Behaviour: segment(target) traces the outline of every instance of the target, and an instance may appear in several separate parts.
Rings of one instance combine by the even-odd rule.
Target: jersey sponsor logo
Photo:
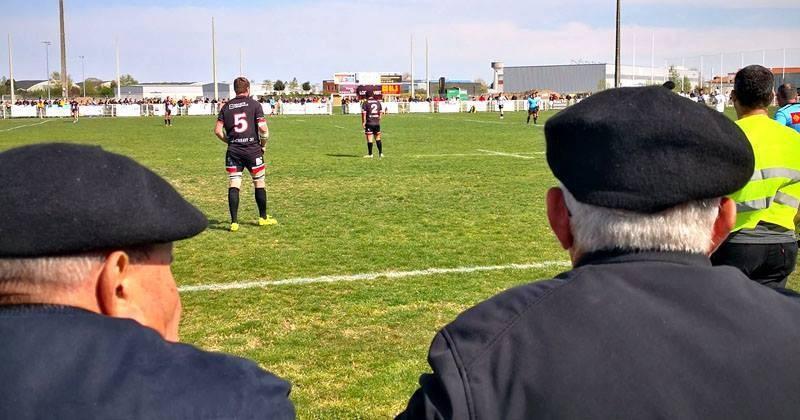
[[[791,114],[791,118],[792,124],[800,124],[800,112],[796,112]]]
[[[248,103],[246,102],[240,102],[238,103],[231,103],[228,105],[228,109],[231,110],[232,110],[248,106]]]

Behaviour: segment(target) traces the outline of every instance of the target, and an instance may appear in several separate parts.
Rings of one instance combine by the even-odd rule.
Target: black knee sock
[[[530,123],[531,115],[529,114],[527,118],[527,122],[528,124]]]
[[[228,192],[229,210],[230,210],[231,220],[232,223],[237,223],[238,221],[239,194],[239,189],[231,187]]]
[[[379,154],[382,154],[382,142],[381,140],[377,140],[376,143]]]
[[[168,125],[171,126],[171,119],[168,120]]]
[[[255,198],[257,205],[260,217],[265,219],[267,215],[267,196],[265,188],[255,188]]]
[[[368,142],[367,144],[368,148],[368,154],[371,155],[373,154],[373,144],[372,142]]]
[[[168,124],[168,120],[166,119],[164,120],[165,126]]]

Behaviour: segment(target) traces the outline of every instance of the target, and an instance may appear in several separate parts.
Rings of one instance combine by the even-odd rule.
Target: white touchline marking
[[[417,158],[438,157],[452,157],[475,156],[479,156],[483,157],[492,156],[492,155],[484,153],[465,153],[461,154],[441,154],[419,155],[414,155],[413,157]]]
[[[239,290],[243,289],[264,288],[274,286],[297,285],[321,283],[332,283],[375,280],[379,278],[398,279],[409,277],[426,276],[441,274],[455,274],[508,270],[528,270],[555,267],[572,267],[568,261],[545,261],[536,263],[499,265],[445,268],[432,268],[409,271],[392,271],[344,275],[332,275],[316,277],[304,277],[279,280],[258,280],[238,282],[214,284],[182,286],[178,288],[179,292],[185,293],[209,291]]]
[[[533,156],[527,156],[519,154],[511,153],[507,153],[495,151],[486,150],[482,149],[477,149],[478,151],[483,152],[494,155],[503,156],[514,157],[524,159],[534,159],[537,157]]]
[[[334,125],[335,128],[341,129],[345,129],[346,128],[338,125]]]
[[[463,121],[478,123],[489,124],[505,124],[505,123],[494,121],[486,121],[470,119],[464,119]]]
[[[46,120],[41,122],[33,124],[29,124],[13,127],[8,129],[0,130],[0,132],[6,132],[21,128],[30,127],[44,124],[49,122],[53,120]]]

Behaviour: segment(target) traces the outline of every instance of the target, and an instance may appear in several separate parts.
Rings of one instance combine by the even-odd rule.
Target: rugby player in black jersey
[[[230,231],[234,232],[239,230],[238,218],[239,192],[241,186],[243,169],[247,168],[252,178],[255,190],[255,199],[259,213],[258,225],[262,226],[278,224],[276,220],[267,214],[267,197],[265,185],[265,170],[264,153],[269,136],[269,132],[261,104],[250,98],[250,83],[246,78],[240,77],[234,80],[234,90],[237,96],[221,107],[215,129],[215,134],[220,140],[228,145],[226,156],[226,167],[229,177],[228,201],[231,218]]]
[[[369,95],[368,100],[362,104],[362,127],[364,128],[367,142],[368,151],[368,155],[364,156],[366,158],[373,158],[373,140],[377,146],[379,157],[383,158],[382,148],[380,122],[383,109],[380,101],[375,99],[373,95]]]

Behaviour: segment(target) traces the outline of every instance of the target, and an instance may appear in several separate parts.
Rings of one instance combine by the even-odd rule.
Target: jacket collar
[[[708,256],[700,254],[696,254],[684,252],[637,251],[615,249],[613,250],[608,250],[592,252],[582,256],[575,266],[575,268],[587,265],[609,264],[635,262],[660,262],[684,265],[707,266],[712,266],[711,262]]]

